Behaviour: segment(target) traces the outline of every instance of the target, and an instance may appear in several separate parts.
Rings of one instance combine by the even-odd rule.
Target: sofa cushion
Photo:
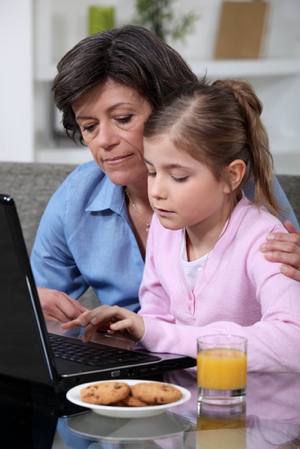
[[[67,176],[76,166],[74,165],[39,163],[3,163],[0,164],[0,193],[9,195],[13,197],[15,201],[19,215],[28,251],[30,253],[33,245],[38,225],[44,210],[51,196]]]
[[[0,162],[0,193],[9,195],[14,198],[17,208],[28,252],[30,255],[38,226],[42,215],[48,202],[52,195],[71,171],[76,168],[76,165],[68,164],[34,163]],[[80,302],[90,309],[100,305],[99,300],[90,287],[80,299]]]
[[[300,175],[277,175],[278,180],[286,195],[294,211],[300,226]]]

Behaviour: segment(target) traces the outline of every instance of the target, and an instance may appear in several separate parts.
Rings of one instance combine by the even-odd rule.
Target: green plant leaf
[[[200,16],[192,12],[185,14],[179,18],[175,18],[173,8],[174,0],[135,0],[136,17],[134,19],[134,23],[146,27],[164,40],[166,40],[169,36],[176,40],[184,40],[187,34],[191,33],[193,31],[195,22],[196,22]]]

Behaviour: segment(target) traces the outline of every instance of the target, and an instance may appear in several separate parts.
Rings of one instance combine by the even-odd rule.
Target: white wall
[[[79,164],[91,156],[84,151],[57,148],[51,140],[49,87],[56,70],[56,63],[65,52],[86,35],[88,5],[94,4],[111,4],[116,6],[116,24],[121,25],[129,22],[134,14],[133,10],[134,0],[0,0],[0,161],[74,161]],[[258,91],[266,105],[265,110],[271,109],[272,127],[275,122],[275,138],[279,153],[278,165],[280,172],[287,170],[286,166],[282,168],[282,162],[291,164],[289,170],[299,171],[300,143],[299,121],[300,55],[300,30],[299,26],[300,0],[269,0],[272,7],[272,24],[267,41],[266,56],[272,59],[283,58],[282,64],[299,67],[281,77],[273,73],[269,82],[266,77],[255,79],[254,85],[263,84],[263,88]],[[209,60],[213,54],[219,11],[222,0],[174,0],[176,13],[194,11],[200,14],[194,32],[183,42],[170,42],[191,63],[198,60]],[[284,135],[283,146],[277,134]],[[33,65],[35,59],[35,72]],[[286,144],[285,135],[288,140]]]
[[[32,20],[32,0],[0,0],[0,161],[34,161],[34,153],[33,98],[33,57],[32,34],[33,27]]]

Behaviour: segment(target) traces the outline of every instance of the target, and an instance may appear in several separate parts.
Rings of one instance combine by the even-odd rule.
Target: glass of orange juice
[[[247,339],[241,336],[220,334],[218,335],[206,335],[197,339],[197,372],[198,394],[198,402],[223,405],[235,404],[244,401],[246,392],[247,370]]]

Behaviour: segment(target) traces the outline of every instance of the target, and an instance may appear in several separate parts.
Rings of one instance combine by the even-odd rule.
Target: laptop
[[[36,288],[17,210],[14,200],[8,195],[0,194],[0,301],[1,305],[0,326],[0,375],[26,380],[37,383],[49,385],[57,391],[65,391],[80,383],[110,379],[133,378],[148,378],[166,371],[189,368],[195,366],[196,362],[194,358],[172,354],[160,354],[118,347],[111,344],[101,344],[93,342],[83,343],[80,338],[64,335],[49,332],[43,315]],[[87,360],[91,353],[92,360]]]

